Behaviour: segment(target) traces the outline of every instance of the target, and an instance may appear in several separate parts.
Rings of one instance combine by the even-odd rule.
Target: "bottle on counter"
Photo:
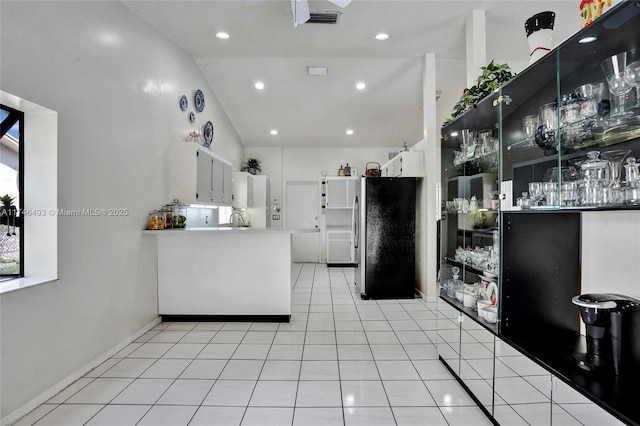
[[[345,176],[345,170],[343,166],[341,164],[340,167],[338,171],[338,176]]]
[[[347,176],[351,176],[351,168],[348,163],[347,163],[345,167],[344,168],[344,175]]]

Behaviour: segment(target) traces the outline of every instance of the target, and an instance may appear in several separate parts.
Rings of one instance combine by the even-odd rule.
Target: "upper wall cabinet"
[[[172,200],[176,198],[185,203],[190,204],[196,203],[200,204],[231,205],[232,201],[232,167],[230,162],[195,143],[179,142],[171,145],[168,156],[169,184],[169,195]]]
[[[242,171],[237,171],[233,173],[233,206],[237,208],[262,208],[270,206],[270,179],[265,175],[255,175]]]
[[[424,152],[418,151],[402,151],[392,159],[380,167],[382,171],[382,176],[387,177],[424,177]]]
[[[353,208],[353,204],[354,200],[357,177],[328,177],[325,182],[326,186],[326,208],[330,209],[335,208]]]

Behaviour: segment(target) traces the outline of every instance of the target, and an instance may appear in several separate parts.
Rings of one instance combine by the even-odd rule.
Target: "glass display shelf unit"
[[[618,3],[598,19],[569,38],[507,83],[441,129],[441,219],[439,223],[438,265],[441,282],[451,279],[451,265],[461,268],[460,280],[473,285],[484,268],[473,264],[473,259],[456,257],[456,253],[472,252],[479,246],[492,250],[497,259],[495,275],[499,295],[496,337],[505,340],[597,405],[625,423],[640,425],[640,409],[628,396],[640,377],[640,336],[629,351],[631,362],[628,377],[589,373],[577,369],[573,355],[585,349],[578,310],[570,303],[573,296],[581,293],[584,276],[581,241],[584,221],[594,217],[611,217],[603,212],[611,211],[640,216],[640,83],[636,75],[640,71],[640,0]],[[438,301],[468,315],[468,309],[443,294]],[[478,244],[477,232],[495,232],[494,243]],[[601,283],[597,291],[612,292],[617,272],[611,270],[611,284]],[[479,224],[473,222],[481,210],[490,216]],[[617,69],[613,78],[609,69]]]

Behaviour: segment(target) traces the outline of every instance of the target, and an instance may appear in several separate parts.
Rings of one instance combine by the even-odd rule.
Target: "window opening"
[[[24,255],[23,238],[24,228],[22,222],[21,208],[23,197],[24,166],[23,149],[24,121],[24,113],[0,104],[0,280],[24,276]]]

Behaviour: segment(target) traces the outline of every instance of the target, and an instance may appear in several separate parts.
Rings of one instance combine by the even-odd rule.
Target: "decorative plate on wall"
[[[189,117],[190,122],[193,123],[196,121],[196,117],[194,112],[192,112],[194,111],[190,112]]]
[[[180,107],[182,111],[186,111],[188,107],[188,100],[186,96],[187,95],[182,95],[180,99]]]
[[[214,129],[213,125],[211,121],[207,121],[203,129],[203,134],[204,142],[206,142],[202,145],[209,148],[212,141],[214,133]]]
[[[196,90],[194,98],[194,102],[197,112],[202,112],[204,108],[205,104],[204,93],[200,90]]]

